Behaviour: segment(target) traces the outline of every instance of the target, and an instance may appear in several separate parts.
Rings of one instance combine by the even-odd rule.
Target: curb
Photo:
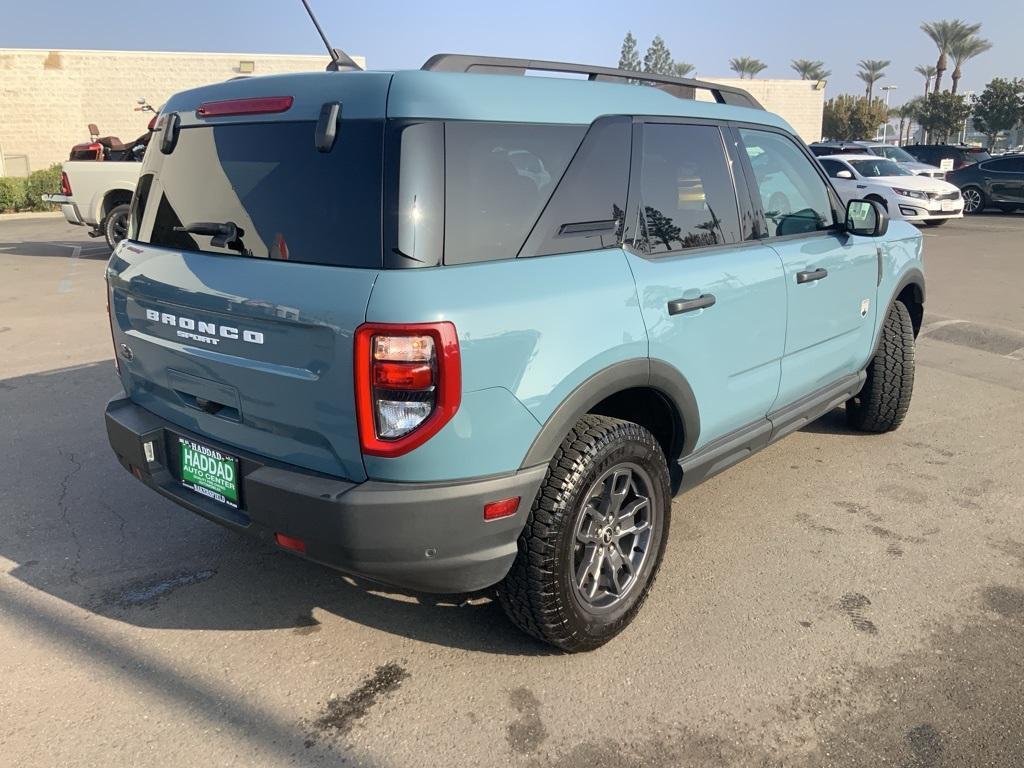
[[[0,214],[0,223],[5,221],[18,220],[43,219],[61,217],[64,215],[59,211],[52,212],[25,212]]]

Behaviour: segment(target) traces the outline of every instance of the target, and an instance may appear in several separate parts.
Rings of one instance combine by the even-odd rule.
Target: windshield
[[[903,169],[896,163],[891,160],[878,158],[871,160],[852,160],[848,161],[856,170],[861,176],[870,178],[875,177],[902,176],[912,176],[912,173]]]
[[[908,162],[917,163],[916,159],[902,148],[893,146],[873,147],[873,152],[893,161],[900,162]]]

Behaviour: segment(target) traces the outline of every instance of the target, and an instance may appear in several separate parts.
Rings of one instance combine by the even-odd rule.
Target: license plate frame
[[[236,510],[240,509],[239,462],[238,458],[225,453],[203,443],[177,435],[179,466],[179,482],[185,487],[218,503]]]

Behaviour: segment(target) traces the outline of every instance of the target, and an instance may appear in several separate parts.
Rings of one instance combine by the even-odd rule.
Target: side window
[[[828,175],[833,178],[838,178],[838,171],[847,170],[846,166],[842,163],[836,160],[826,159],[821,159],[820,162]]]
[[[520,256],[551,255],[618,246],[622,231],[629,176],[632,122],[629,117],[614,117],[599,120],[592,125],[537,224],[521,250]]]
[[[515,258],[579,145],[586,130],[585,126],[464,122],[448,122],[445,126],[445,212],[444,263],[453,264]]]
[[[740,128],[740,133],[754,173],[770,237],[809,233],[829,229],[834,225],[834,214],[827,186],[810,160],[789,138],[777,133],[752,129]]]
[[[691,248],[741,242],[741,237],[736,194],[721,132],[714,126],[674,124],[645,124],[643,130],[640,194],[640,232],[636,246],[644,253],[656,254]]]
[[[986,170],[990,170],[1005,173],[1019,173],[1024,172],[1024,158],[1004,158],[986,162],[981,166]]]

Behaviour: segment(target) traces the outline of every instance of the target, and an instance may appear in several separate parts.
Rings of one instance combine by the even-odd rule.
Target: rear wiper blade
[[[196,222],[181,226],[174,226],[173,231],[208,236],[212,237],[210,246],[228,248],[243,251],[241,237],[246,233],[232,221],[222,222]]]

